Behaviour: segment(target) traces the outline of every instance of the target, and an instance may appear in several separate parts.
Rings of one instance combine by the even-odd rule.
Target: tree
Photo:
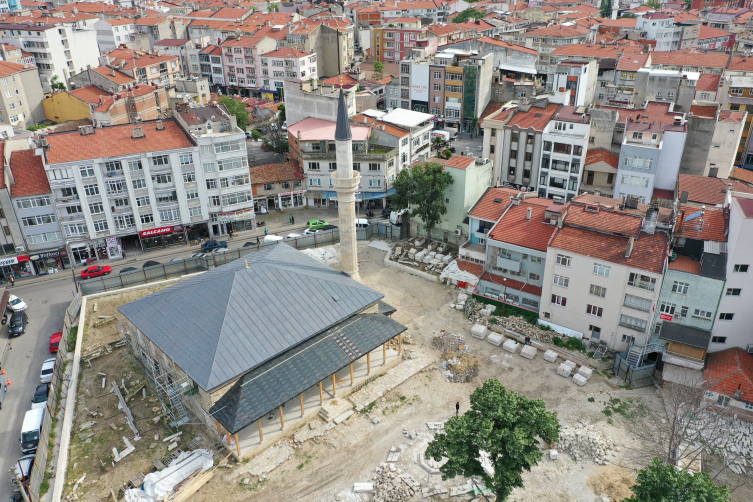
[[[618,19],[629,18],[637,18],[637,15],[634,14],[629,12],[625,12],[625,13],[619,16],[618,15]]]
[[[487,487],[496,493],[498,502],[505,500],[515,487],[523,487],[521,472],[529,470],[543,458],[538,445],[539,438],[549,444],[558,440],[560,427],[556,412],[547,412],[543,400],[531,400],[520,394],[506,390],[498,380],[490,379],[477,388],[470,397],[471,409],[459,417],[452,417],[445,423],[445,432],[437,435],[428,445],[425,455],[427,459],[441,460],[446,456],[447,462],[439,468],[444,480],[460,475],[467,477],[480,476]],[[480,460],[487,456],[494,472],[488,475]]]
[[[51,78],[50,83],[50,85],[53,92],[57,90],[62,91],[66,91],[67,89],[65,84],[59,81],[59,76],[55,75]]]
[[[285,104],[279,104],[278,107],[279,114],[278,121],[281,124],[285,122],[286,120],[286,109]]]
[[[252,138],[254,141],[258,141],[261,137],[261,133],[257,130],[253,130],[252,133]]]
[[[600,9],[600,13],[602,18],[608,19],[611,18],[612,10],[612,0],[601,0]]]
[[[223,96],[219,101],[219,103],[225,106],[230,114],[236,117],[238,127],[245,131],[247,127],[248,119],[248,113],[244,104],[228,96]]]
[[[378,72],[378,77],[372,77],[375,79],[381,79],[383,70],[384,70],[384,65],[379,61],[375,61],[374,64],[374,69],[377,74]]]
[[[650,465],[638,471],[636,483],[632,488],[634,495],[622,502],[693,502],[697,501],[712,502],[727,502],[729,498],[729,489],[725,486],[717,487],[707,472],[700,472],[692,475],[686,469],[679,469],[672,465],[668,465],[656,457]]]
[[[661,3],[657,0],[647,0],[644,5],[645,5],[653,9],[658,11],[662,9],[662,7]]]
[[[459,14],[453,18],[452,23],[463,23],[471,19],[480,19],[485,18],[486,14],[478,11],[477,9],[470,8],[463,11]]]
[[[447,213],[447,207],[444,202],[446,188],[454,182],[452,176],[444,170],[444,165],[437,163],[421,163],[411,168],[402,170],[393,183],[395,191],[391,199],[396,211],[407,208],[411,208],[408,214],[409,217],[419,216],[429,231],[439,223],[441,216]]]

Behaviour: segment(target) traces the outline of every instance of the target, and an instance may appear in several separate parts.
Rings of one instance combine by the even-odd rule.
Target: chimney
[[[142,126],[139,126],[132,129],[132,136],[131,134],[132,139],[135,139],[144,138],[145,136]]]
[[[109,72],[110,76],[115,76],[115,70],[111,68],[110,68]]]
[[[528,206],[526,216],[526,221],[530,221],[532,217],[532,208]]]
[[[364,116],[363,119],[363,123],[366,124],[368,123],[368,120],[366,116]]]
[[[737,400],[740,400],[741,396],[741,383],[739,383],[738,386],[737,390],[733,393],[733,398]]]
[[[302,136],[301,137],[301,132],[299,129],[297,132],[297,139],[300,140],[301,140]]]
[[[94,134],[93,126],[89,125],[85,125],[79,127],[80,134],[83,136],[90,135]]]
[[[159,131],[165,130],[165,127],[162,121],[163,120],[158,120],[156,124],[156,130]]]
[[[685,204],[688,202],[689,192],[687,191],[682,191],[680,195],[680,203]]]
[[[655,232],[659,213],[659,209],[657,204],[652,204],[648,209],[645,217],[642,224],[642,231],[653,235]]]
[[[629,241],[628,242],[627,249],[625,254],[625,258],[629,258],[632,252],[634,244],[634,237],[630,237]]]

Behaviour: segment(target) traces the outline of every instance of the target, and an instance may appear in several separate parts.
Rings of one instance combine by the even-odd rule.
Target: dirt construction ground
[[[353,483],[372,481],[377,466],[386,460],[391,447],[403,446],[397,467],[410,474],[422,485],[441,485],[448,489],[465,483],[462,479],[442,481],[440,476],[430,476],[416,462],[429,439],[426,422],[445,422],[455,411],[455,403],[459,401],[461,414],[468,408],[469,396],[481,382],[494,377],[508,388],[532,398],[543,399],[549,410],[556,411],[562,426],[585,422],[621,446],[605,465],[596,465],[591,460],[577,462],[564,453],[554,462],[546,456],[538,466],[523,476],[525,488],[515,490],[509,500],[524,502],[548,500],[591,502],[603,494],[616,501],[631,495],[634,465],[626,452],[637,447],[622,429],[610,423],[603,411],[609,398],[655,397],[654,387],[629,391],[609,385],[603,375],[596,372],[583,388],[556,374],[557,365],[545,362],[540,352],[532,361],[515,355],[509,368],[491,364],[489,356],[505,354],[500,348],[470,336],[471,324],[462,312],[448,307],[459,291],[383,266],[386,252],[362,242],[358,244],[361,281],[386,295],[384,301],[397,308],[393,318],[407,326],[413,342],[403,349],[440,356],[427,342],[428,333],[443,329],[461,334],[481,363],[478,377],[468,384],[448,383],[433,363],[377,401],[368,413],[357,413],[324,435],[306,442],[296,449],[293,456],[263,478],[239,477],[234,471],[237,466],[233,461],[190,499],[197,502],[271,501],[367,501],[369,496],[354,495]],[[159,452],[136,457],[140,469],[163,452]],[[105,486],[128,481],[103,474],[109,478]],[[83,449],[72,457],[81,461],[88,451]],[[436,497],[432,500],[471,500],[468,494],[461,499]],[[95,375],[102,370],[95,365],[89,372]],[[148,416],[151,410],[145,409],[138,412]]]

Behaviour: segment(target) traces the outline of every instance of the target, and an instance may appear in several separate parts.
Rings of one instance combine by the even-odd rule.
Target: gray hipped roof
[[[711,335],[710,331],[688,326],[681,325],[675,322],[663,322],[659,336],[662,339],[679,343],[686,345],[703,349],[708,348]]]
[[[205,391],[210,391],[232,380],[380,300],[384,295],[282,243],[250,254],[245,257],[120,307],[119,311]]]

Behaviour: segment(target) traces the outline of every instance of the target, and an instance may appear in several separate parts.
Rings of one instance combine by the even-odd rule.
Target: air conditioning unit
[[[25,252],[25,247],[23,246],[19,246],[17,247],[16,248],[16,252],[19,253]]]
[[[746,348],[746,352],[749,353],[753,354],[753,344],[748,344]]]
[[[454,233],[459,236],[462,235],[462,230],[460,229],[456,229],[455,228]]]

